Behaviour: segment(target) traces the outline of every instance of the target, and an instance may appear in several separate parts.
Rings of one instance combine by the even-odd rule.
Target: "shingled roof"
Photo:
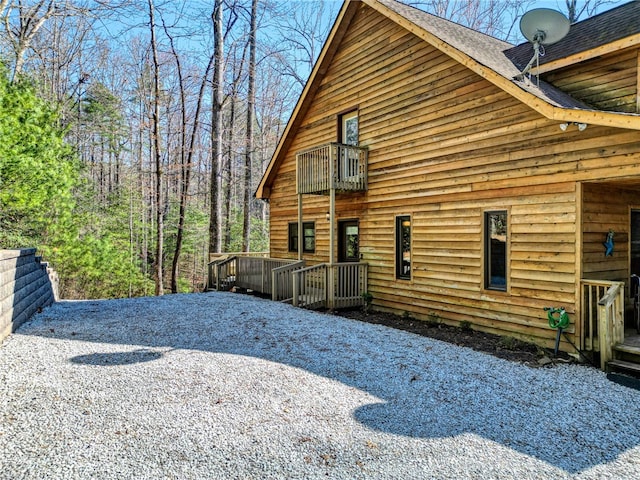
[[[568,35],[558,42],[545,48],[545,55],[540,57],[539,61],[541,65],[607,44],[640,33],[640,1],[635,0],[571,25]],[[527,42],[506,50],[505,55],[521,70],[533,56],[533,46]]]
[[[521,71],[505,53],[511,49],[513,45],[464,26],[401,3],[394,0],[375,0],[422,29],[443,41],[448,45],[463,53],[478,63],[489,68],[504,78],[546,102],[557,107],[588,109],[588,106],[549,84],[543,81],[536,82],[516,81],[515,77],[519,75]],[[525,64],[531,59],[532,51]]]

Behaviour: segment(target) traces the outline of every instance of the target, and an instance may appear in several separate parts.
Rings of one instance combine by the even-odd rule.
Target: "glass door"
[[[358,220],[344,220],[338,222],[338,262],[359,262],[359,231]]]

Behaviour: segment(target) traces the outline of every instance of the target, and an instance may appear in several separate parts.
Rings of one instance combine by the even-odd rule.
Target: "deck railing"
[[[329,269],[330,280],[328,300],[328,308],[350,308],[364,305],[364,299],[363,295],[367,290],[367,281],[368,265],[365,263],[343,263],[331,265]],[[333,297],[330,293],[333,292]]]
[[[300,152],[296,155],[297,163],[298,177],[297,193],[319,193],[326,192],[333,188],[342,191],[362,191],[367,189],[367,149],[355,146],[336,143],[330,143]]]
[[[312,309],[319,308],[327,308],[331,309],[356,307],[364,305],[364,294],[367,290],[367,279],[368,265],[364,263],[321,264],[304,268],[304,261],[255,257],[234,256],[223,258],[209,263],[208,289],[231,290],[234,286],[269,295],[276,301],[292,300],[293,305]]]
[[[272,301],[283,301],[292,300],[293,296],[293,277],[292,272],[299,269],[304,268],[305,262],[303,261],[296,261],[296,262],[274,268],[271,272],[272,281]]]
[[[624,342],[624,282],[615,282],[615,284],[609,287],[606,293],[598,302],[598,324],[600,351],[601,369],[605,370],[607,362],[613,359],[613,347]]]
[[[364,305],[364,294],[367,290],[367,279],[368,265],[364,263],[341,263],[337,264],[322,264],[293,271],[293,305],[309,308],[327,308],[331,309],[356,307]]]
[[[250,257],[238,257],[238,266],[236,286],[242,288],[265,294],[272,295],[272,270],[298,262],[294,260]]]
[[[292,272],[293,278],[293,293],[292,302],[294,306],[304,307],[312,309],[325,307],[327,302],[327,264],[320,264],[300,269]]]
[[[605,295],[610,288],[620,282],[600,280],[591,280],[583,279],[581,282],[581,298],[582,323],[580,343],[582,349],[586,351],[599,351],[600,345],[598,337],[599,330],[598,319],[599,308],[598,303]]]
[[[208,288],[218,290],[231,290],[235,285],[237,270],[237,256],[231,256],[212,261],[208,265]]]

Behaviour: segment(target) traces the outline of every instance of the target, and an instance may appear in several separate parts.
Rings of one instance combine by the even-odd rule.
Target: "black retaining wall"
[[[42,308],[50,305],[57,300],[58,284],[56,273],[36,254],[36,248],[17,250],[0,250],[0,342]]]

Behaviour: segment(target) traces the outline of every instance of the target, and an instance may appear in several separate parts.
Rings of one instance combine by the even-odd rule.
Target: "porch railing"
[[[580,336],[580,344],[582,349],[586,351],[599,351],[600,345],[598,337],[599,329],[598,318],[599,308],[598,303],[605,295],[610,288],[618,283],[612,281],[583,279],[581,282],[581,296],[582,326]]]
[[[293,305],[312,309],[319,308],[350,308],[364,305],[364,294],[367,289],[368,264],[364,263],[321,264],[304,268],[304,261],[255,257],[247,257],[234,255],[227,258],[223,258],[209,263],[208,288],[218,290],[231,290],[234,286],[269,295],[276,301],[292,300]]]
[[[293,277],[292,272],[299,269],[304,268],[305,262],[303,261],[299,261],[275,268],[271,271],[272,281],[272,301],[283,301],[292,300],[293,296]]]
[[[365,263],[344,263],[331,265],[329,269],[329,284],[328,308],[347,308],[360,306],[364,305],[364,299],[363,295],[367,290],[367,283],[368,265]],[[330,293],[333,292],[333,297]]]
[[[309,308],[321,308],[325,307],[330,309],[355,307],[364,305],[364,299],[363,295],[367,289],[367,281],[368,263],[341,263],[339,264],[322,264],[293,271],[293,305]]]
[[[327,264],[320,264],[297,270],[292,272],[293,280],[293,293],[292,302],[294,306],[304,307],[312,309],[325,307],[327,302]]]
[[[342,191],[362,191],[367,189],[367,162],[368,152],[365,148],[337,143],[329,143],[300,152],[296,155],[297,163],[297,193],[322,193],[334,189]]]
[[[242,288],[265,294],[272,295],[273,291],[272,280],[272,271],[277,268],[290,265],[298,262],[293,260],[285,259],[262,258],[254,257],[244,257],[240,256],[238,261],[236,286]]]
[[[598,323],[600,350],[601,369],[605,369],[607,363],[614,358],[613,353],[613,347],[624,342],[624,282],[615,282],[598,302]]]
[[[208,288],[218,290],[231,290],[235,285],[237,270],[237,256],[233,255],[228,257],[212,261],[208,265]]]

